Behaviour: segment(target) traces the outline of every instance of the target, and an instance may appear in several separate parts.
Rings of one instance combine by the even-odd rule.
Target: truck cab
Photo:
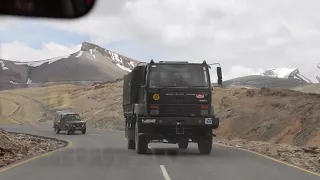
[[[135,149],[138,154],[147,153],[148,147],[148,143],[154,142],[178,144],[179,148],[183,149],[187,148],[189,143],[193,142],[198,144],[198,148],[201,154],[210,154],[212,146],[212,130],[219,127],[219,118],[216,117],[212,102],[212,88],[209,70],[210,66],[204,61],[201,63],[175,62],[170,62],[161,61],[156,63],[152,60],[150,63],[140,64],[133,69],[128,75],[124,77],[123,96],[123,109],[125,120],[125,136],[128,141],[128,149]],[[218,79],[218,84],[222,85],[222,79],[221,68],[217,67]]]

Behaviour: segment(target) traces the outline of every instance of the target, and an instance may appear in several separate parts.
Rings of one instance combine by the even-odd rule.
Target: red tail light
[[[208,109],[210,107],[206,105],[201,105],[201,109]]]
[[[151,105],[150,108],[155,109],[159,109],[159,105]]]

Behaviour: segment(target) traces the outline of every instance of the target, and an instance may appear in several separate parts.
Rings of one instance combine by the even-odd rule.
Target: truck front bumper
[[[140,125],[143,126],[174,126],[193,127],[203,127],[208,128],[215,129],[219,127],[219,118],[218,118],[214,116],[210,117],[142,117],[138,120]]]

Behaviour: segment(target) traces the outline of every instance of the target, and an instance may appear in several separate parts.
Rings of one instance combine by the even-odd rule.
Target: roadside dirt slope
[[[214,90],[213,98],[216,113],[221,119],[221,125],[216,132],[219,137],[230,138],[239,138],[257,141],[264,141],[274,143],[285,143],[300,146],[320,146],[320,95],[316,94],[308,94],[290,90],[261,88],[263,89],[220,89],[218,88]],[[123,130],[124,124],[121,102],[122,102],[122,80],[115,83],[109,83],[99,84],[89,87],[82,87],[70,85],[64,85],[36,88],[31,88],[0,92],[0,100],[5,100],[12,99],[12,110],[6,108],[6,117],[10,117],[17,121],[23,121],[29,123],[52,123],[52,112],[61,109],[68,109],[80,113],[89,125],[105,129],[110,129]],[[11,114],[17,106],[21,107],[15,113]]]
[[[286,143],[300,146],[309,145],[320,146],[320,94],[307,94],[291,90],[262,88],[260,89],[249,89],[243,88],[241,89],[216,89],[214,93],[213,99],[215,103],[216,112],[222,120],[221,126],[217,131],[217,135],[229,138],[240,138],[258,141],[265,141],[275,143]]]
[[[61,109],[68,109],[81,114],[82,117],[86,120],[89,125],[106,129],[110,129],[123,130],[122,99],[122,81],[114,83],[106,83],[103,85],[98,85],[86,87],[82,87],[71,85],[60,85],[45,87],[19,89],[4,91],[0,91],[0,101],[3,105],[6,101],[11,101],[11,107],[6,107],[2,106],[2,119],[0,119],[0,124],[11,122],[12,123],[30,123],[36,125],[39,123],[52,123],[54,112]]]

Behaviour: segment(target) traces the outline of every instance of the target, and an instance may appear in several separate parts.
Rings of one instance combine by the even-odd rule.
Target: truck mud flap
[[[213,118],[213,125],[212,123],[213,129],[217,129],[219,126],[219,118]]]

